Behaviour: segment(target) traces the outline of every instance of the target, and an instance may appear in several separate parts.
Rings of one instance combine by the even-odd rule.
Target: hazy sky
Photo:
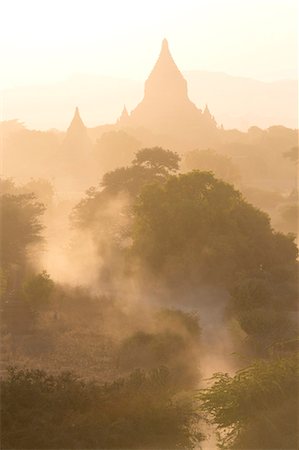
[[[297,67],[297,0],[110,0],[1,0],[0,46],[1,56],[0,88],[59,81],[75,73],[85,73],[142,79],[146,78],[158,55],[162,38],[167,36],[174,59],[182,70],[199,70],[218,71],[265,80],[276,80],[282,78],[295,78]]]

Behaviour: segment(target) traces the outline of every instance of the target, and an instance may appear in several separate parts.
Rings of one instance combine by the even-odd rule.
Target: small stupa
[[[207,125],[214,126],[218,125],[216,123],[215,117],[211,114],[207,104],[206,105],[203,113],[203,117]]]
[[[117,123],[122,126],[125,126],[129,124],[130,120],[129,119],[129,115],[126,107],[125,104],[121,115],[119,118]]]
[[[63,145],[65,149],[69,149],[71,152],[76,153],[77,151],[81,152],[90,149],[91,143],[88,136],[87,130],[81,118],[78,106],[75,110],[74,116],[67,130]]]
[[[73,118],[66,132],[65,138],[62,143],[61,150],[57,159],[57,176],[59,180],[59,189],[62,189],[71,193],[79,190],[86,189],[88,184],[90,185],[89,179],[92,167],[91,162],[92,143],[88,135],[87,129],[80,116],[78,107],[76,107]]]

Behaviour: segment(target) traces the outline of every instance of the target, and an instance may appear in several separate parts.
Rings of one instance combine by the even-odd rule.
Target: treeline
[[[117,380],[108,384],[102,385],[76,379],[70,372],[54,376],[40,370],[10,370],[8,379],[1,382],[3,412],[1,416],[2,424],[2,448],[34,449],[39,448],[51,449],[66,448],[119,449],[162,448],[167,449],[176,447],[189,449],[202,438],[197,426],[198,416],[192,398],[176,397],[167,368],[160,368],[149,372],[135,371],[127,378]]]
[[[218,428],[221,448],[296,448],[298,441],[295,401],[298,391],[297,330],[297,250],[293,236],[273,231],[268,215],[247,202],[233,186],[206,171],[194,171],[178,175],[180,159],[176,153],[156,147],[139,150],[131,165],[105,173],[99,186],[91,188],[73,210],[70,218],[78,246],[86,246],[85,237],[91,238],[97,256],[95,285],[88,289],[55,283],[46,272],[37,273],[32,264],[35,252],[43,245],[43,215],[46,207],[33,194],[14,191],[12,187],[1,195],[2,229],[1,291],[2,339],[7,360],[18,366],[4,375],[2,381],[2,441],[5,448],[194,448],[203,439],[202,420],[211,420]],[[237,364],[242,371],[233,376],[218,373],[209,388],[200,391],[201,335],[204,329],[200,324],[201,309],[213,301],[211,313],[224,299],[209,299],[208,292],[213,286],[228,297],[222,324],[215,323],[215,335],[218,327],[234,324],[235,351],[241,355]],[[72,374],[60,373],[62,369],[70,370]],[[203,298],[204,286],[207,298]]]

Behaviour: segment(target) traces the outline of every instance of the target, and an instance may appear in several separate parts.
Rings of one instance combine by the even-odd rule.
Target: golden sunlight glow
[[[144,79],[149,71],[156,56],[156,50],[165,35],[173,46],[175,59],[182,70],[208,70],[269,80],[296,77],[296,52],[297,0],[253,0],[249,1],[227,0],[165,0],[161,1],[115,0],[42,0],[3,0],[1,10],[0,45],[2,68],[0,76],[0,88],[12,87],[26,84],[50,82],[64,79],[73,73],[95,73],[103,75]]]

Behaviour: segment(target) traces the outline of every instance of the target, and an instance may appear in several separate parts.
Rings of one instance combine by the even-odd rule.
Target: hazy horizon
[[[24,82],[9,86],[0,87],[0,92],[10,91],[16,89],[32,87],[40,87],[58,84],[82,76],[97,77],[113,79],[121,79],[145,83],[144,82],[148,75],[148,72],[143,79],[141,75],[137,76],[118,76],[115,72],[114,74],[98,72],[89,72],[82,70],[78,70],[69,73],[54,80],[47,80],[47,79]],[[184,68],[180,67],[181,72],[184,74],[191,72],[204,72],[218,74],[235,78],[248,79],[260,82],[261,83],[268,84],[287,81],[298,81],[299,75],[295,73],[291,76],[281,76],[273,79],[247,75],[245,74],[230,73],[221,69],[217,70],[210,70],[207,68]],[[157,47],[158,49],[160,44],[159,42]],[[152,62],[155,63],[155,57]],[[156,50],[156,57],[158,52]],[[162,36],[160,41],[162,41]]]
[[[133,0],[124,3],[118,0],[107,3],[92,0],[72,2],[67,1],[30,1],[11,0],[2,6],[3,23],[0,32],[0,49],[3,69],[0,74],[0,121],[18,119],[30,128],[44,130],[54,128],[65,130],[69,123],[75,107],[79,105],[85,124],[90,127],[116,122],[124,105],[131,111],[142,100],[144,83],[148,77],[157,58],[162,39],[167,37],[174,60],[187,81],[190,100],[201,109],[207,103],[218,124],[228,128],[237,128],[245,131],[251,126],[267,127],[278,124],[293,128],[297,127],[298,70],[297,65],[297,2],[293,0],[269,0],[245,2],[212,0],[208,2],[189,0],[183,2],[166,0],[160,4],[155,0],[149,5]],[[200,84],[204,73],[211,74],[211,82]],[[80,85],[80,76],[93,86]],[[44,110],[44,114],[39,114],[40,107]],[[215,81],[218,76],[219,86]]]
[[[117,0],[106,3],[90,0],[77,3],[50,1],[39,2],[35,0],[24,2],[12,0],[1,7],[4,19],[0,32],[0,48],[3,66],[0,76],[0,89],[13,88],[18,86],[55,83],[81,71],[108,76],[144,80],[156,58],[156,53],[161,41],[165,37],[169,40],[175,61],[182,71],[204,70],[218,72],[265,81],[297,78],[297,2],[293,0],[269,0],[245,2],[212,0],[208,2],[189,0],[183,3],[178,1],[159,3],[155,1],[148,5],[134,0],[124,3]],[[234,44],[238,35],[238,47]]]
[[[129,112],[140,102],[144,94],[144,84],[150,72],[143,79],[109,76],[93,73],[75,73],[57,82],[27,85],[20,86],[2,91],[2,104],[0,121],[13,120],[17,119],[30,129],[48,130],[53,128],[63,131],[68,127],[75,108],[79,106],[85,125],[90,128],[101,125],[115,123],[119,117],[125,104]],[[296,80],[289,79],[267,82],[247,77],[240,77],[222,72],[212,72],[204,70],[181,71],[187,82],[189,98],[197,107],[202,108],[207,104],[219,124],[223,124],[224,128],[235,128],[245,131],[252,126],[257,126],[264,129],[276,125],[281,125],[291,128],[297,128],[298,118],[297,109],[298,85]],[[39,111],[41,105],[45,113],[40,115]],[[256,108],[256,102],[259,102],[259,109]],[[171,52],[173,47],[170,42]],[[156,52],[158,56],[158,47]]]

